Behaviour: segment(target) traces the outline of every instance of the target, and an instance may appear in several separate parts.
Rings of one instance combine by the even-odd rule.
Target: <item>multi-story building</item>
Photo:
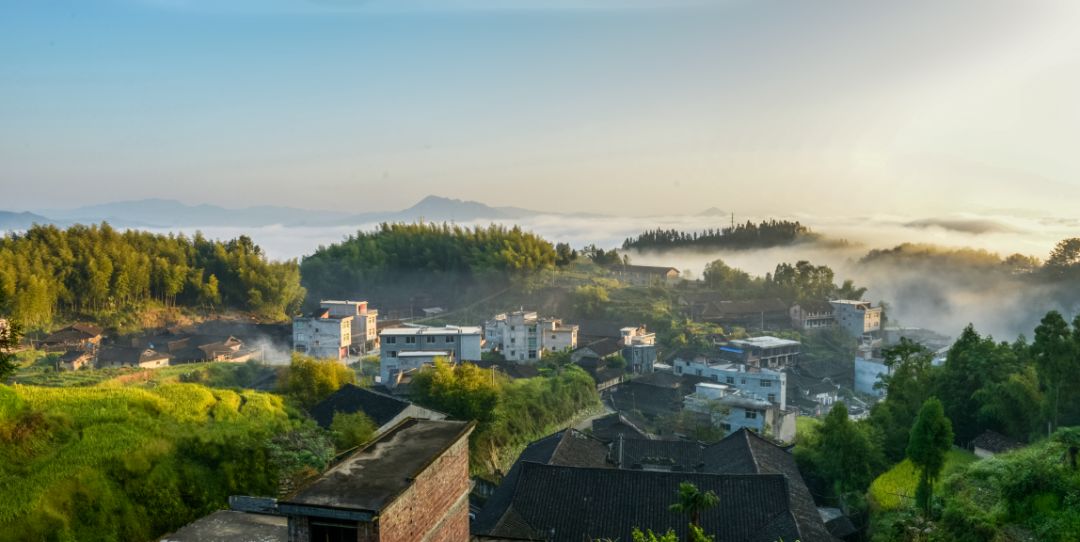
[[[380,376],[383,383],[396,382],[398,374],[414,370],[431,363],[434,358],[441,357],[462,361],[479,361],[481,357],[481,328],[470,326],[413,326],[382,329],[380,333]]]
[[[377,323],[378,311],[368,307],[368,301],[348,301],[322,300],[319,307],[330,310],[330,316],[335,318],[352,317],[352,350],[358,354],[365,354],[379,348],[379,339],[377,329]]]
[[[859,338],[863,336],[880,330],[883,311],[881,307],[873,307],[871,303],[866,301],[842,300],[829,301],[834,310],[834,316],[838,325],[854,337]]]
[[[537,312],[521,311],[499,314],[484,324],[484,337],[490,350],[500,352],[507,360],[532,363],[542,359],[545,352],[571,350],[577,347],[578,325],[566,325],[559,319],[538,317]]]
[[[783,410],[787,410],[787,373],[739,364],[723,363],[716,363],[704,358],[698,358],[691,360],[676,358],[673,365],[674,374],[681,375],[701,376],[740,392],[744,396],[765,400],[776,405]]]
[[[657,358],[656,334],[647,331],[646,327],[642,325],[637,327],[625,327],[620,330],[622,338],[621,342],[623,346],[622,351],[623,358],[627,361],[628,368],[636,373],[649,373],[653,372]]]
[[[793,304],[789,311],[791,319],[792,327],[801,331],[820,329],[836,326],[836,321],[833,307],[829,302],[823,301],[810,301]]]
[[[801,349],[801,342],[767,336],[746,339],[729,341],[726,345],[720,347],[720,355],[725,361],[763,368],[780,369],[797,364]]]
[[[321,308],[307,317],[298,317],[293,320],[293,350],[318,358],[345,361],[349,354],[349,348],[352,343],[352,316],[333,317],[329,308]]]
[[[734,432],[744,428],[748,429],[782,442],[791,442],[795,439],[796,411],[787,411],[776,404],[750,394],[746,394],[725,384],[704,382],[696,384],[695,393],[685,396],[684,407],[688,410],[709,415],[713,424],[728,432]]]

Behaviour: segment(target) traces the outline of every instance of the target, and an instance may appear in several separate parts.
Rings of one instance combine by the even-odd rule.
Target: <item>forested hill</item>
[[[626,239],[621,247],[625,250],[633,249],[646,250],[664,250],[680,248],[709,249],[741,249],[764,248],[787,245],[798,242],[821,240],[820,236],[798,222],[769,220],[756,224],[749,222],[719,229],[709,229],[698,232],[658,229],[644,232],[636,237]]]
[[[0,314],[10,315],[29,328],[43,328],[62,318],[89,317],[98,321],[128,317],[151,305],[249,311],[265,319],[283,319],[300,307],[305,293],[300,284],[299,266],[295,261],[271,262],[246,235],[227,242],[209,240],[198,234],[190,238],[183,235],[161,235],[135,231],[119,231],[104,223],[99,226],[73,226],[65,230],[52,226],[36,226],[21,234],[13,234],[0,238]]]
[[[304,283],[314,297],[335,297],[355,295],[359,292],[371,292],[379,287],[400,287],[416,282],[417,287],[442,287],[450,282],[467,283],[482,278],[491,283],[516,275],[526,274],[554,265],[556,253],[552,244],[538,236],[515,227],[511,228],[495,225],[471,228],[445,224],[419,223],[414,224],[384,223],[373,231],[357,233],[336,244],[320,248],[313,254],[303,259],[301,266]]]

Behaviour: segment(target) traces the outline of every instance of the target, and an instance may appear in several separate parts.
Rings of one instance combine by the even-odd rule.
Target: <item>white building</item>
[[[353,317],[349,316],[339,317],[332,317],[330,309],[323,308],[314,312],[311,316],[295,318],[293,322],[293,350],[321,359],[333,359],[344,362],[348,357],[350,347],[352,343],[352,325]]]
[[[685,397],[684,408],[691,411],[709,415],[713,424],[729,433],[745,428],[779,441],[790,442],[794,441],[797,412],[788,411],[771,402],[747,395],[728,385],[704,382],[696,384],[694,393]]]
[[[396,380],[398,374],[413,370],[431,362],[436,357],[443,356],[462,361],[477,361],[481,359],[481,328],[469,326],[414,326],[383,329],[380,333],[380,374],[382,382],[387,383]]]
[[[352,317],[352,346],[357,353],[363,354],[378,349],[377,321],[378,311],[374,309],[369,309],[367,301],[346,301],[324,300],[320,302],[320,307],[330,311],[330,316],[334,318]]]
[[[712,363],[703,357],[690,360],[676,358],[673,366],[675,375],[689,375],[705,377],[739,392],[744,396],[764,400],[776,405],[782,410],[787,410],[787,374],[779,371],[758,368],[740,364]]]
[[[621,328],[621,342],[623,346],[622,354],[630,369],[636,373],[653,373],[657,358],[656,334],[648,332],[645,326],[638,327],[627,327]]]
[[[846,300],[834,300],[830,302],[834,310],[834,317],[838,325],[854,337],[859,338],[866,334],[878,331],[881,327],[882,307],[873,307],[871,303],[866,301]]]
[[[797,364],[801,350],[801,342],[769,336],[761,336],[738,340],[732,340],[720,347],[720,356],[728,362],[743,364],[755,367],[780,369]]]
[[[490,350],[500,352],[507,360],[522,362],[535,362],[541,359],[545,352],[555,352],[577,348],[578,325],[566,325],[559,319],[538,317],[537,312],[527,311],[517,311],[499,314],[484,324],[484,337]]]

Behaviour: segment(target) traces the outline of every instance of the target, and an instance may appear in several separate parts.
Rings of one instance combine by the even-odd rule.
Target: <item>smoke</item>
[[[260,351],[260,355],[254,358],[267,365],[281,366],[290,364],[292,352],[287,346],[275,341],[264,335],[244,338],[245,347]]]

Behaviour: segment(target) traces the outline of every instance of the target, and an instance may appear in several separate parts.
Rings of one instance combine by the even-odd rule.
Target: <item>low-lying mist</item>
[[[941,269],[889,263],[864,264],[859,262],[871,249],[892,247],[904,243],[927,243],[942,247],[986,249],[1004,257],[1014,252],[1045,259],[1058,240],[1080,235],[1080,219],[1039,217],[1015,211],[989,214],[960,214],[941,217],[908,217],[885,215],[834,217],[795,215],[762,217],[734,216],[738,222],[775,218],[795,219],[831,240],[845,239],[847,246],[805,244],[757,250],[723,251],[629,252],[633,264],[673,266],[698,278],[707,263],[717,258],[757,276],[773,271],[777,263],[804,260],[832,267],[838,281],[849,278],[870,289],[865,298],[888,303],[890,323],[907,326],[924,327],[955,337],[968,322],[1002,340],[1010,340],[1022,333],[1028,335],[1047,310],[1056,309],[1071,317],[1078,310],[1076,302],[1056,288],[1005,273],[987,273],[964,269]],[[539,215],[511,221],[495,221],[533,231],[553,242],[566,242],[576,247],[592,244],[610,248],[620,246],[624,240],[645,230],[659,228],[692,231],[729,225],[731,218],[714,216],[586,217]],[[233,228],[229,227],[181,228],[188,235],[200,230],[210,238],[230,238],[248,234],[273,259],[297,258],[313,252],[318,246],[332,244],[359,230],[371,230],[377,223],[350,226]],[[493,220],[475,220],[461,225],[486,225]]]

